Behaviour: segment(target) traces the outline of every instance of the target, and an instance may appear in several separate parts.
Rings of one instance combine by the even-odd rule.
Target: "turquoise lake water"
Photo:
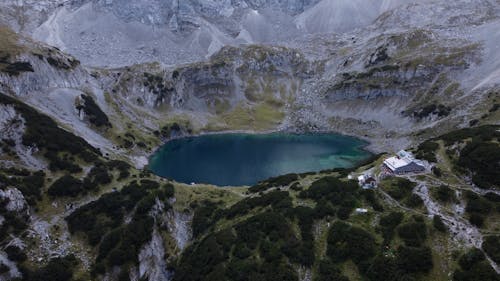
[[[352,137],[336,134],[290,134],[274,133],[272,134],[217,134],[175,139],[160,147],[150,159],[149,167],[157,175],[184,183],[206,183],[221,186],[229,186],[252,185],[267,178],[290,173],[310,172],[342,167],[342,168],[351,167],[372,155],[362,148],[368,143]]]

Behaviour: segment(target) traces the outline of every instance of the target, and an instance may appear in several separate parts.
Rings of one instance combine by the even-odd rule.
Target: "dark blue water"
[[[185,183],[205,183],[223,186],[253,185],[259,181],[275,176],[291,173],[309,172],[341,167],[351,167],[360,161],[369,157],[370,153],[362,149],[367,143],[355,138],[336,134],[279,134],[256,135],[248,134],[222,134],[198,136],[172,140],[160,148],[150,159],[149,167],[157,175]]]

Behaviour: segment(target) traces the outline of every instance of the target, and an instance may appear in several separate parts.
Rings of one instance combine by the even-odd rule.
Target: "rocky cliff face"
[[[19,31],[75,55],[86,64],[97,66],[120,66],[145,62],[160,61],[170,64],[196,61],[214,53],[227,44],[285,42],[310,34],[328,32],[343,32],[368,25],[379,15],[385,11],[411,2],[406,0],[378,1],[324,1],[314,0],[264,1],[243,0],[235,1],[214,1],[200,0],[180,1],[176,0],[160,1],[141,1],[119,0],[110,1],[86,0],[58,1],[54,0],[19,2],[10,0],[0,4],[2,15],[1,21]]]
[[[237,20],[246,9],[252,9],[256,10],[269,9],[282,12],[287,14],[294,15],[301,13],[307,8],[318,2],[318,0],[266,1],[253,0],[247,1],[243,0],[239,1],[205,1],[201,0],[181,1],[176,0],[164,1],[141,1],[116,0],[112,1],[95,1],[96,6],[101,7],[107,10],[111,11],[119,17],[127,21],[137,21],[151,25],[167,25],[175,31],[184,31],[191,28],[201,26],[201,17],[216,21],[219,17],[228,18],[223,20]],[[83,5],[86,1],[74,1],[73,5]]]
[[[280,47],[271,48],[256,46],[241,48],[226,47],[216,54],[208,62],[190,64],[174,68],[158,69],[150,69],[147,65],[134,68],[119,69],[115,73],[119,75],[110,91],[132,96],[140,94],[136,103],[152,107],[166,105],[176,109],[186,109],[200,112],[207,111],[215,111],[218,103],[227,104],[230,108],[242,101],[257,102],[263,94],[276,95],[275,99],[281,99],[279,93],[265,92],[264,87],[270,87],[279,88],[280,83],[285,88],[295,80],[303,79],[311,70],[309,64],[299,51]],[[295,95],[289,89],[284,89],[283,96]],[[157,98],[151,100],[152,96]]]
[[[0,76],[4,91],[16,94],[32,104],[41,104],[45,111],[78,131],[83,130],[91,143],[111,153],[116,153],[107,137],[75,115],[75,110],[69,105],[82,94],[93,96],[98,106],[111,117],[110,123],[116,123],[113,134],[126,133],[125,123],[139,118],[145,121],[136,125],[146,139],[167,124],[178,121],[187,122],[195,132],[221,130],[265,130],[283,128],[294,130],[339,130],[361,136],[368,135],[364,131],[377,132],[369,136],[379,139],[389,131],[392,137],[400,136],[407,142],[413,138],[411,134],[442,122],[466,125],[462,116],[467,112],[477,113],[485,99],[481,94],[495,87],[496,80],[489,79],[485,90],[478,91],[470,85],[479,85],[481,80],[461,85],[462,78],[480,77],[479,72],[491,76],[497,69],[485,56],[492,54],[492,41],[486,46],[473,37],[454,38],[453,32],[469,33],[473,31],[448,21],[444,26],[427,26],[423,28],[393,29],[381,35],[372,30],[384,29],[388,21],[401,16],[406,7],[387,12],[366,30],[356,31],[344,36],[314,36],[307,43],[297,39],[294,48],[260,46],[224,47],[205,61],[171,66],[154,63],[142,64],[112,69],[88,68],[72,57],[56,49],[28,41],[24,42],[25,50],[11,62],[27,62],[33,70],[14,75],[6,73]],[[422,117],[416,113],[434,106],[453,109],[446,115],[437,113]],[[458,113],[453,110],[463,99],[476,100]],[[493,15],[483,18],[485,31],[498,19]],[[466,4],[460,2],[446,8],[461,11]],[[145,155],[141,147],[136,147],[135,158]],[[482,15],[484,9],[475,7],[472,11]],[[361,124],[362,129],[353,131],[354,124]],[[151,149],[159,139],[151,138]],[[416,6],[421,10],[429,4],[424,3]],[[484,6],[489,7],[491,3],[485,1]]]
[[[480,63],[479,45],[465,40],[450,40],[443,38],[429,30],[417,29],[408,32],[388,34],[374,38],[367,42],[361,48],[365,52],[351,54],[347,57],[342,65],[337,68],[334,85],[327,90],[327,98],[334,99],[356,98],[352,94],[357,93],[360,98],[373,99],[379,96],[393,96],[398,92],[402,94],[409,94],[412,90],[429,87],[440,75],[447,75],[452,76]],[[349,72],[350,68],[355,70]]]

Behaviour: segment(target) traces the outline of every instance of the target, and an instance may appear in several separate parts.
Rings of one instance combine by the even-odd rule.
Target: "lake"
[[[369,157],[370,153],[362,149],[368,143],[352,137],[336,134],[296,134],[274,133],[272,134],[215,134],[175,139],[168,142],[157,150],[150,159],[149,168],[157,175],[184,183],[204,183],[222,186],[231,186],[252,185],[267,178],[290,173],[314,172],[327,169],[352,167],[357,163]]]

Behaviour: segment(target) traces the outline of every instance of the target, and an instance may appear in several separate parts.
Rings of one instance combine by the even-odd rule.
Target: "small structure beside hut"
[[[357,208],[356,207],[355,212],[359,214],[363,214],[368,213],[368,209],[362,208]]]
[[[377,182],[375,178],[371,175],[365,174],[358,176],[358,185],[364,189],[369,189],[376,188],[377,186]]]

